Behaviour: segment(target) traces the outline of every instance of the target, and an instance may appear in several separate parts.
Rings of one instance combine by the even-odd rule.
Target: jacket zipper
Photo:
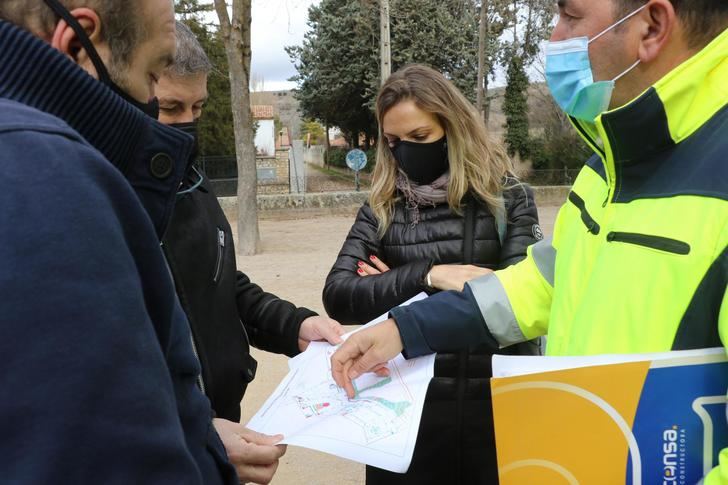
[[[606,156],[606,153],[587,132],[578,120],[572,117],[572,124],[585,140],[590,147],[590,148],[594,149],[596,153],[600,155],[603,160]]]
[[[568,200],[577,207],[580,211],[581,215],[581,219],[584,224],[587,228],[590,233],[594,235],[598,235],[601,229],[599,224],[594,220],[586,209],[586,205],[583,199],[573,191],[569,193]]]
[[[691,250],[690,245],[684,242],[673,239],[657,236],[634,233],[618,232],[610,232],[607,236],[607,242],[618,242],[636,245],[666,252],[679,255],[688,255]]]
[[[197,384],[201,391],[206,394],[204,381],[202,375],[202,366],[194,337],[191,332],[190,335],[193,352],[197,360],[200,364],[200,372],[197,377]]]
[[[591,148],[599,155],[604,163],[606,159],[606,151],[597,144],[596,142],[589,134],[579,121],[574,118],[571,118],[572,124],[576,129],[589,146]],[[601,207],[606,207],[609,201],[611,196],[612,190],[611,184],[608,183],[608,190],[607,195]],[[607,173],[607,179],[609,179],[608,169],[605,165],[605,170]]]
[[[225,233],[219,228],[217,228],[217,254],[216,267],[213,279],[213,283],[218,283],[221,276],[223,259],[225,244]]]
[[[469,351],[465,350],[457,353],[458,364],[456,375],[456,414],[455,418],[456,432],[456,436],[455,449],[456,453],[454,484],[457,485],[463,485],[464,479],[462,470],[464,461],[462,448],[463,446],[464,427],[467,425],[464,421],[464,409],[465,393],[467,388],[467,384],[469,357]],[[474,247],[475,213],[475,200],[471,197],[467,202],[465,209],[463,244],[463,264],[473,264]]]

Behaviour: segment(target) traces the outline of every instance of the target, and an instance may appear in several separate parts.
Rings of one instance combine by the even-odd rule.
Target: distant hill
[[[284,126],[288,127],[291,139],[299,139],[302,120],[298,110],[299,104],[293,95],[293,91],[261,91],[259,92],[251,92],[251,105],[270,105],[274,106],[274,112]],[[543,82],[530,85],[528,93],[529,117],[532,135],[536,136],[542,133],[541,123],[549,109],[553,109],[553,104],[547,87]],[[488,127],[497,137],[502,137],[504,132],[505,118],[503,111],[503,106],[505,87],[498,87],[489,89],[488,97],[490,101],[490,114]]]
[[[553,102],[547,87],[545,83],[535,83],[530,86],[528,92],[529,117],[531,134],[535,136],[541,134],[543,130],[541,126],[541,122],[545,117],[550,109],[553,109]],[[488,97],[490,100],[490,111],[488,127],[494,135],[502,137],[504,133],[506,120],[503,111],[503,106],[505,91],[505,87],[491,88],[488,93]]]

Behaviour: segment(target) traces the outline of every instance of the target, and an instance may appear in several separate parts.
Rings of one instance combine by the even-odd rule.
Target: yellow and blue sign
[[[712,354],[706,356],[603,365],[492,380],[493,402],[500,480],[501,485],[539,484],[632,485],[694,485],[717,464],[719,451],[728,445],[728,426],[726,422],[726,392],[728,388],[728,363],[725,356]]]

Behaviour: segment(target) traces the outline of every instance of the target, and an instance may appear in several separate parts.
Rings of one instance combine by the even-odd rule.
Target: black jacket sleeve
[[[318,314],[308,309],[299,307],[270,293],[265,292],[261,287],[251,282],[250,278],[242,272],[237,272],[236,297],[239,316],[248,334],[251,344],[256,348],[270,352],[282,354],[292,357],[300,353],[298,345],[298,337],[301,325],[304,320]]]
[[[386,258],[381,254],[381,244],[377,232],[377,220],[367,203],[360,210],[339,254],[327,278],[323,292],[323,303],[329,315],[344,324],[363,324],[379,316],[424,290],[426,286],[425,278],[432,266],[432,260],[419,260],[392,269],[379,275],[362,277],[357,274],[358,261],[369,263],[371,254],[379,257],[387,264]]]
[[[503,269],[520,261],[526,257],[527,248],[542,238],[539,223],[538,214],[531,187],[526,184],[520,184],[509,189],[504,193],[507,215],[507,229],[500,256],[499,269]]]

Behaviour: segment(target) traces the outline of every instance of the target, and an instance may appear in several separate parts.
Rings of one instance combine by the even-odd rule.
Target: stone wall
[[[543,207],[554,206],[559,207],[566,202],[571,188],[570,186],[537,186],[532,187],[536,204]]]
[[[359,207],[367,200],[369,192],[344,192],[315,193],[300,195],[295,194],[275,195],[268,195],[260,193],[258,197],[258,207],[259,211],[301,209],[318,209],[354,207]],[[557,207],[564,204],[571,188],[567,186],[533,187],[537,205],[543,207]],[[234,219],[237,215],[237,199],[233,197],[220,197],[219,201],[228,216]]]
[[[290,191],[289,168],[289,149],[276,149],[276,157],[260,157],[256,159],[256,163],[258,174],[258,194],[264,195],[275,194],[288,194]]]
[[[331,209],[354,208],[359,207],[365,203],[368,197],[368,192],[337,192],[306,194],[267,195],[258,194],[258,210],[263,211],[321,209]],[[219,197],[218,200],[229,219],[234,220],[237,216],[237,197]]]

